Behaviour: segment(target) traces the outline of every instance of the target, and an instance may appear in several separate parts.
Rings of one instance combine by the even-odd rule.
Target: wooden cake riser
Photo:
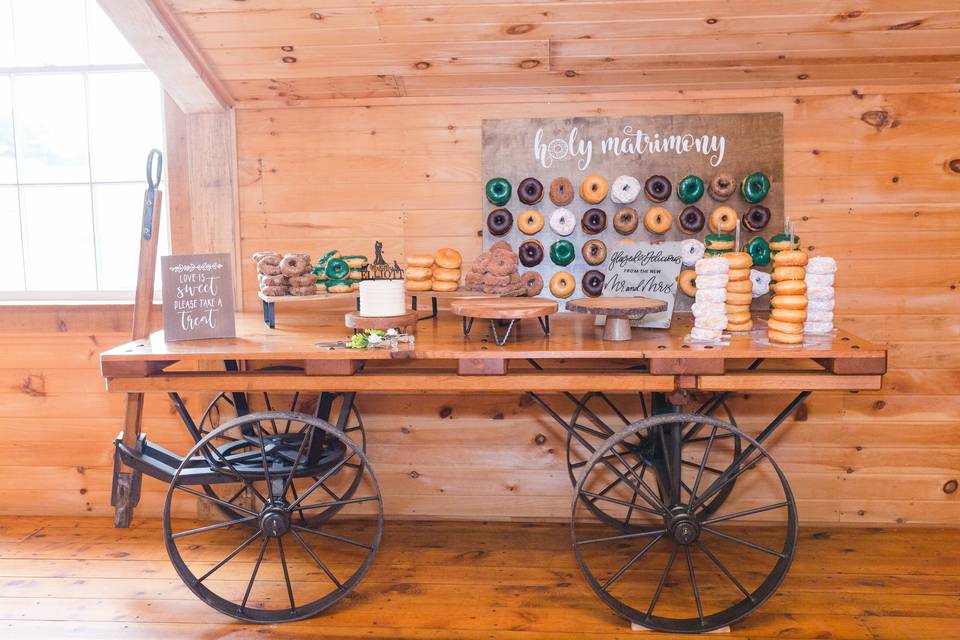
[[[403,315],[382,317],[369,317],[360,315],[359,312],[352,311],[345,314],[345,324],[347,328],[353,329],[355,333],[369,329],[383,330],[396,329],[401,329],[408,333],[415,333],[418,316],[416,311],[409,311]]]

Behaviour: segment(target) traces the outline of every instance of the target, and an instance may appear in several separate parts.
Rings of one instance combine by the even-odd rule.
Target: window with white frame
[[[145,161],[150,148],[163,149],[162,95],[159,83],[94,0],[0,0],[0,257],[0,300],[106,300],[131,299],[136,280],[139,244],[138,238],[146,176]],[[159,240],[162,254],[169,248],[168,225],[163,224]]]

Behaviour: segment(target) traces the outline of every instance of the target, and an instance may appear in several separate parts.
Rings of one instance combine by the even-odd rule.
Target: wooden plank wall
[[[270,248],[316,252],[335,246],[344,251],[370,253],[374,238],[382,239],[388,258],[450,244],[472,259],[479,251],[480,120],[495,117],[777,111],[785,113],[787,211],[799,220],[804,245],[839,258],[838,311],[843,325],[890,348],[890,372],[880,393],[815,394],[804,411],[779,434],[771,449],[788,473],[805,522],[960,524],[956,482],[960,468],[960,261],[954,247],[960,242],[960,97],[955,92],[899,93],[888,87],[882,95],[864,89],[830,90],[552,96],[549,102],[530,96],[333,101],[309,107],[237,111],[241,257]],[[0,308],[0,441],[10,454],[0,459],[0,514],[109,514],[110,441],[120,428],[121,397],[105,393],[97,371],[98,350],[125,339],[130,312],[122,308]],[[565,518],[570,506],[563,433],[522,397],[369,396],[361,399],[371,450],[390,516],[425,518]],[[145,430],[162,444],[183,451],[188,442],[164,398],[149,399]],[[753,430],[787,400],[784,396],[737,397],[733,410]],[[141,514],[158,514],[163,486],[146,479]],[[252,265],[242,260],[243,288],[248,308],[254,308]]]

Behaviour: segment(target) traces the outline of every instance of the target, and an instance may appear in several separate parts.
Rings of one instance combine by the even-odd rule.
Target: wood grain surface
[[[552,301],[533,298],[505,298],[453,299],[450,304],[451,310],[458,315],[473,318],[502,320],[544,317],[557,312],[558,304]]]
[[[639,297],[625,297],[621,298],[615,297],[600,296],[595,298],[583,298],[566,302],[566,308],[572,311],[597,315],[617,315],[622,316],[639,315],[644,313],[661,311],[666,308],[666,303],[659,300]]]

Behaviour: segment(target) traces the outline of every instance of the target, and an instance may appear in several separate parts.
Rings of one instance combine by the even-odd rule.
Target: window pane
[[[18,76],[13,81],[14,104],[14,116],[20,183],[42,183],[89,182],[84,82],[83,75],[49,74]]]
[[[15,63],[13,37],[13,33],[12,10],[10,0],[0,0],[0,67],[12,67]]]
[[[142,64],[142,60],[120,33],[95,0],[87,0],[87,22],[90,64]]]
[[[142,214],[144,186],[138,184],[110,185],[94,185],[93,190],[96,221],[98,260],[98,271],[100,275],[100,290],[134,290],[136,282],[137,268],[139,257],[139,232]]]
[[[6,76],[0,76],[0,184],[16,184],[17,180],[12,115],[12,105],[10,87],[10,78]]]
[[[7,291],[22,291],[24,287],[22,253],[19,216],[18,191],[17,186],[0,186],[0,254],[5,257],[4,267],[0,271],[0,290]]]
[[[25,186],[20,188],[20,199],[26,260],[26,278],[28,290],[59,291],[92,291],[97,290],[90,189],[90,185],[68,185],[64,186]]]
[[[153,148],[162,148],[162,130],[161,97],[158,82],[151,72],[130,72],[90,73],[87,77],[89,101],[90,143],[91,168],[94,182],[110,182],[132,180],[142,181],[145,177],[145,163],[148,152]]]
[[[87,63],[87,48],[84,1],[80,0],[13,0],[14,40],[17,66],[83,65]]]

